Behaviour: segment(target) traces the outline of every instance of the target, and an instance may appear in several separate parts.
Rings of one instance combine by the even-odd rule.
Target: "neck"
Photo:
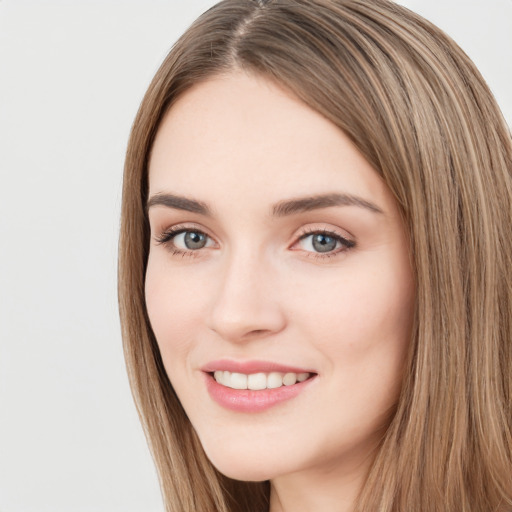
[[[353,512],[356,499],[367,476],[368,465],[358,467],[356,471],[347,472],[338,466],[317,471],[313,470],[281,476],[271,481],[270,512],[303,512],[327,510],[331,512]]]

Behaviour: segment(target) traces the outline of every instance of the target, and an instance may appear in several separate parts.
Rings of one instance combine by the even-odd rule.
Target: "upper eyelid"
[[[179,223],[163,228],[157,228],[150,230],[156,233],[160,233],[160,236],[169,233],[177,234],[181,232],[188,231],[200,232],[212,238],[212,236],[207,229],[198,224],[192,223],[194,224],[184,223]]]
[[[298,240],[313,234],[318,234],[333,235],[337,237],[355,244],[355,237],[345,230],[340,228],[332,227],[316,227],[309,226],[300,229],[297,236]]]
[[[301,236],[293,243],[291,247],[294,247],[302,241],[313,235],[317,234],[321,234],[327,236],[337,239],[346,249],[350,249],[356,246],[356,242],[350,238],[331,231],[314,231],[310,233],[307,233]]]
[[[210,239],[217,243],[216,239],[209,234],[206,230],[189,226],[180,227],[180,225],[176,225],[162,230],[160,234],[154,237],[157,243],[164,245],[172,240],[177,236],[185,232],[195,232],[203,234]]]
[[[307,236],[314,234],[319,234],[334,235],[338,236],[342,238],[348,238],[337,231],[338,230],[323,228],[314,228],[312,229],[308,229],[304,231],[301,235],[298,236],[302,237]]]

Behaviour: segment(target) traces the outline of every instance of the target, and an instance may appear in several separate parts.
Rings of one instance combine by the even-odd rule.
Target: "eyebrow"
[[[164,193],[160,193],[152,196],[148,201],[147,206],[147,210],[155,206],[163,206],[174,209],[182,210],[207,216],[212,216],[212,213],[210,209],[205,203],[195,200],[171,194]]]
[[[373,203],[357,196],[343,193],[332,193],[307,197],[288,200],[277,203],[273,208],[273,215],[280,217],[306,212],[318,209],[339,206],[355,206],[363,208],[375,213],[384,214],[383,210]]]
[[[273,206],[272,212],[273,216],[282,217],[324,208],[339,206],[355,206],[364,208],[374,213],[383,214],[383,210],[373,203],[362,198],[354,195],[342,193],[331,193],[293,199],[282,201]],[[148,201],[147,206],[147,210],[155,206],[164,206],[169,208],[191,212],[211,217],[213,213],[206,203],[192,199],[167,193],[159,193],[152,196]]]

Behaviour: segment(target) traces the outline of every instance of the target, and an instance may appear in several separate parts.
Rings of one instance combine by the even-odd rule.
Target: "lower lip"
[[[279,404],[294,398],[307,388],[315,378],[315,376],[311,377],[305,381],[289,386],[283,386],[274,389],[254,390],[237,390],[218,384],[211,374],[205,374],[208,392],[213,400],[224,408],[238,412],[254,413],[264,411]]]

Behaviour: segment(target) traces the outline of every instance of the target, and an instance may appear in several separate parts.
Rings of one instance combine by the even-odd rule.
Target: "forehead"
[[[206,194],[214,197],[216,192],[229,192],[236,185],[237,191],[249,197],[256,192],[276,201],[282,199],[283,194],[288,196],[323,193],[334,187],[341,187],[354,194],[371,194],[374,198],[385,194],[385,187],[378,175],[341,130],[317,112],[310,108],[285,89],[265,78],[240,72],[216,77],[195,86],[180,97],[163,119],[154,143],[149,167],[150,195],[170,190],[189,195]]]

